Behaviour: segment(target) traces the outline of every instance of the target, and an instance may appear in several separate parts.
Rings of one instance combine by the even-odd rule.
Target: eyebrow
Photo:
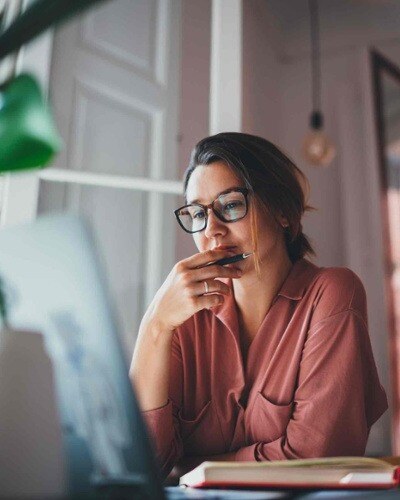
[[[226,189],[218,194],[217,195],[215,199],[219,198],[218,197],[231,191],[240,188],[242,188],[242,186],[233,186],[227,189]],[[187,199],[187,203],[190,204],[201,204],[199,199],[194,199],[196,200],[188,201]]]

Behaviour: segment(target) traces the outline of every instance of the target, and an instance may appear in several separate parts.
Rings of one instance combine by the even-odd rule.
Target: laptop
[[[128,368],[123,354],[110,296],[107,289],[100,252],[90,225],[81,217],[71,214],[58,214],[39,218],[33,223],[0,230],[0,277],[8,325],[12,330],[42,333],[46,353],[50,359],[54,375],[55,396],[65,459],[65,495],[93,495],[110,493],[111,497],[142,499],[219,498],[259,500],[285,496],[282,492],[268,492],[225,490],[199,490],[177,487],[163,487],[160,474],[152,448],[128,375]]]

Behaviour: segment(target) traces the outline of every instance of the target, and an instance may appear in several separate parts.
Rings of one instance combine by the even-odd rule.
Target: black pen
[[[212,265],[221,265],[221,266],[237,262],[247,258],[251,255],[252,255],[252,252],[248,253],[244,253],[220,259],[216,261],[212,262],[209,263],[204,266],[205,267]]]

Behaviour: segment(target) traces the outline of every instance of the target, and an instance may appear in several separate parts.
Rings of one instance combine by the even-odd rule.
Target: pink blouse
[[[273,302],[248,350],[245,364],[241,353],[237,313],[233,294],[219,307],[198,312],[177,329],[173,338],[169,399],[166,406],[143,412],[162,471],[167,475],[182,456],[209,455],[236,452],[236,460],[255,461],[364,454],[370,428],[388,407],[385,392],[380,384],[368,334],[365,290],[358,276],[347,268],[320,268],[305,259],[300,259],[293,266]]]

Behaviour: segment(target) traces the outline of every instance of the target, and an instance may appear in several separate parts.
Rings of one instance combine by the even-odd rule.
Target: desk
[[[325,500],[342,499],[348,499],[346,498],[357,500],[366,499],[375,500],[395,499],[400,499],[400,489],[392,489],[388,490],[356,490],[326,491],[328,490],[321,491],[305,492],[292,496],[292,498],[298,498],[304,500],[316,500],[321,499]]]
[[[313,500],[333,500],[339,499],[363,500],[361,499],[373,500],[400,499],[400,489],[380,490],[287,490],[268,490],[264,491],[260,490],[244,491],[236,490],[231,494],[223,490],[194,489],[190,488],[185,489],[178,487],[165,487],[166,496],[167,500],[182,500],[186,499],[201,500],[251,500],[252,495],[255,500],[266,500],[275,498],[290,499]]]

